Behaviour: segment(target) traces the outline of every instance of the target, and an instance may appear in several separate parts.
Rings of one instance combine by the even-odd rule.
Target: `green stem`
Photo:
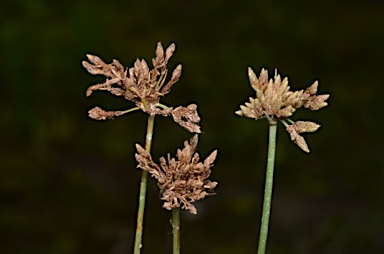
[[[173,237],[173,254],[180,254],[180,208],[173,208],[172,211],[172,219]]]
[[[157,103],[156,106],[164,109],[168,109],[169,107],[160,103]]]
[[[289,125],[285,120],[281,119],[280,121],[282,122],[285,127],[288,127]],[[290,120],[289,118],[288,120]]]
[[[276,142],[277,124],[276,122],[270,123],[269,128],[269,139],[268,152],[267,167],[265,187],[264,195],[264,199],[261,223],[260,234],[259,239],[258,254],[264,254],[265,252],[267,240],[270,214],[272,194],[273,180],[273,175],[275,159]]]
[[[128,110],[121,112],[124,114],[135,111],[135,110],[139,110],[141,108],[137,107],[133,107],[135,108],[132,108]]]
[[[141,180],[140,184],[139,203],[137,219],[136,227],[136,231],[134,247],[134,254],[140,254],[140,253],[142,246],[143,223],[144,217],[145,204],[147,185],[147,177],[148,173],[146,170],[142,170]],[[149,153],[150,153],[152,141],[153,132],[155,115],[150,115],[148,118],[145,149]]]
[[[292,124],[296,123],[292,120],[288,118],[286,119]]]

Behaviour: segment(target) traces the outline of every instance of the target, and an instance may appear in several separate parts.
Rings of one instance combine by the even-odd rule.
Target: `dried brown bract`
[[[248,67],[248,75],[252,87],[256,92],[256,98],[249,97],[250,101],[240,106],[240,110],[234,112],[238,115],[256,119],[267,118],[270,124],[275,124],[280,120],[286,125],[287,129],[291,136],[291,139],[302,149],[307,152],[309,152],[308,147],[303,137],[302,137],[297,133],[306,132],[311,132],[316,130],[321,126],[314,123],[300,121],[290,126],[284,120],[291,116],[298,108],[303,107],[308,108],[311,110],[318,110],[328,105],[326,101],[330,95],[328,94],[320,95],[316,95],[318,87],[318,82],[316,81],[309,87],[305,90],[291,91],[288,85],[288,79],[286,76],[282,81],[280,75],[275,75],[274,79],[268,79],[268,70],[262,69],[259,79],[252,69]]]
[[[167,65],[174,52],[176,47],[173,42],[165,51],[160,41],[156,48],[156,57],[152,59],[153,69],[150,70],[146,61],[137,59],[132,68],[126,68],[117,60],[113,60],[111,64],[107,64],[98,57],[90,54],[87,55],[88,61],[83,61],[82,65],[90,74],[97,75],[102,75],[106,77],[106,82],[90,86],[86,91],[86,95],[89,96],[96,90],[105,90],[117,96],[122,96],[127,100],[134,102],[139,109],[149,114],[159,114],[164,116],[173,115],[180,115],[180,110],[174,113],[172,108],[164,105],[160,104],[160,98],[169,93],[171,88],[180,78],[182,71],[182,65],[180,64],[176,67],[168,81],[166,81],[168,72]],[[200,133],[200,128],[198,124],[200,119],[197,114],[196,105],[192,104],[186,108],[194,107],[194,110],[184,110],[182,118],[186,121],[178,121],[179,124],[191,132]],[[104,120],[130,112],[132,110],[108,112],[98,107],[90,110],[89,115],[92,118],[98,120]],[[115,112],[121,112],[121,114],[115,114]],[[103,112],[101,115],[97,112]]]
[[[167,160],[163,157],[160,158],[160,166],[153,161],[151,155],[143,148],[140,145],[136,144],[137,153],[134,155],[138,163],[137,167],[148,171],[158,182],[161,194],[161,199],[165,201],[163,207],[169,210],[180,207],[194,214],[198,212],[192,203],[198,200],[203,199],[208,195],[212,193],[218,182],[211,182],[208,178],[211,173],[211,168],[217,155],[217,150],[213,151],[203,162],[200,162],[199,154],[195,152],[198,142],[198,136],[196,135],[189,140],[184,142],[184,149],[177,149],[177,159],[171,158],[168,153]]]

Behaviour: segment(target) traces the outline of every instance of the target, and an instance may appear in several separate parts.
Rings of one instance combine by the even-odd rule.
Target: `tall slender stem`
[[[269,140],[268,149],[267,168],[265,186],[263,207],[261,223],[260,234],[259,239],[258,254],[264,254],[265,252],[267,240],[270,214],[272,194],[273,182],[273,175],[275,159],[276,143],[277,124],[274,122],[270,122],[269,127]]]
[[[173,254],[180,254],[180,208],[173,208],[172,211],[172,219],[173,237]]]
[[[134,254],[140,254],[140,253],[142,246],[143,225],[146,195],[147,185],[147,177],[148,173],[146,170],[142,170],[141,180],[140,185],[139,202],[137,220],[136,227],[136,231],[134,247]],[[150,153],[151,149],[152,140],[154,124],[155,115],[150,115],[148,118],[147,126],[146,141],[145,148],[148,153]]]

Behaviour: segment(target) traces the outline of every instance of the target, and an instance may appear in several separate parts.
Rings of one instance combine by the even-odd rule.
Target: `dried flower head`
[[[328,94],[320,95],[316,95],[318,87],[318,81],[316,81],[309,87],[305,90],[291,91],[288,85],[288,79],[286,76],[282,81],[280,75],[275,75],[274,79],[268,79],[268,70],[262,69],[259,78],[256,75],[252,69],[248,67],[248,75],[252,87],[256,92],[256,98],[249,97],[250,101],[240,106],[240,110],[234,112],[238,115],[256,119],[267,118],[270,124],[276,124],[280,119],[286,127],[291,136],[291,139],[304,151],[309,152],[308,147],[303,137],[298,134],[304,132],[312,132],[318,129],[321,126],[314,123],[306,121],[300,121],[295,124],[290,125],[284,120],[287,119],[292,123],[294,122],[287,118],[290,117],[298,108],[303,107],[308,108],[311,110],[318,110],[328,105],[326,101],[330,95]]]
[[[163,207],[169,210],[179,207],[186,209],[193,214],[198,213],[195,207],[192,203],[198,200],[203,199],[208,195],[212,193],[218,182],[211,182],[208,178],[211,172],[211,168],[217,155],[217,150],[213,151],[203,162],[199,162],[199,154],[195,153],[198,142],[198,136],[196,135],[189,140],[184,142],[184,149],[177,149],[177,159],[171,158],[168,153],[167,160],[163,157],[159,158],[160,166],[153,161],[151,155],[143,148],[140,145],[136,144],[137,153],[134,155],[138,163],[137,167],[148,171],[158,182],[161,194],[161,199],[165,201]]]
[[[172,73],[170,79],[166,82],[168,72],[167,65],[176,48],[174,42],[164,51],[163,45],[159,42],[156,48],[156,57],[152,59],[153,69],[150,70],[146,61],[137,59],[132,67],[127,69],[117,60],[113,60],[111,64],[107,64],[97,56],[88,54],[87,56],[88,60],[82,62],[83,67],[92,75],[102,75],[106,77],[106,82],[90,86],[86,91],[86,95],[89,96],[96,90],[105,90],[117,96],[122,96],[127,100],[134,102],[136,104],[136,108],[130,110],[109,112],[96,107],[89,111],[89,116],[94,119],[99,120],[105,120],[139,109],[149,114],[157,114],[165,116],[172,115],[175,121],[191,132],[200,133],[200,128],[198,124],[200,120],[197,113],[197,106],[193,104],[185,108],[180,105],[178,112],[174,112],[173,108],[160,104],[160,98],[169,93],[171,88],[180,78],[183,66],[179,64]],[[180,115],[180,109],[186,109],[182,111],[185,114],[180,118],[173,115]]]
[[[313,132],[317,130],[317,129],[321,126],[317,124],[309,121],[297,121],[297,122],[291,125],[287,125],[286,129],[289,134],[290,134],[291,138],[291,140],[295,143],[304,151],[308,153],[310,152],[307,144],[305,140],[302,136],[299,135],[299,133],[309,132]]]

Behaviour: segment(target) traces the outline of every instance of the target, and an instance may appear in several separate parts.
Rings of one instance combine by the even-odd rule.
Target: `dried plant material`
[[[286,127],[287,132],[289,133],[292,141],[296,144],[304,151],[308,153],[310,152],[310,151],[307,144],[305,140],[299,133],[309,132],[313,132],[317,130],[317,129],[321,126],[317,124],[309,121],[297,121],[297,122],[293,124]]]
[[[180,106],[171,112],[174,121],[186,129],[190,132],[195,133],[201,133],[200,127],[198,124],[201,120],[197,112],[197,105],[195,104],[191,104],[190,106],[184,107]]]
[[[103,120],[112,119],[117,116],[124,114],[124,112],[122,111],[106,111],[97,106],[88,111],[89,117],[96,120]]]
[[[268,116],[272,119],[276,120],[289,117],[295,112],[295,110],[303,106],[312,110],[317,110],[328,105],[325,101],[329,98],[329,94],[323,95],[316,95],[318,85],[317,81],[304,91],[304,90],[295,91],[295,92],[290,91],[290,87],[288,85],[288,79],[286,76],[282,81],[280,75],[276,75],[273,79],[268,80],[268,71],[262,68],[259,79],[252,69],[248,67],[248,75],[252,87],[256,92],[256,98],[250,98],[250,102],[245,103],[245,106],[240,106],[240,110],[234,112],[238,115],[256,119],[257,120]]]
[[[320,125],[313,122],[307,121],[298,121],[293,124],[289,126],[290,128],[295,129],[298,133],[311,132],[315,132],[320,126]]]
[[[294,91],[290,91],[290,87],[288,84],[288,79],[286,76],[282,81],[280,75],[275,75],[274,79],[268,79],[268,70],[262,69],[259,78],[256,75],[252,69],[248,67],[248,75],[252,87],[256,92],[256,98],[249,98],[249,102],[247,102],[243,105],[235,113],[240,116],[244,116],[255,119],[267,118],[270,124],[276,124],[279,120],[283,121],[293,141],[304,151],[309,152],[308,147],[303,137],[299,135],[299,133],[306,132],[315,132],[321,125],[306,121],[299,121],[289,126],[284,120],[290,117],[298,108],[303,107],[308,108],[311,110],[318,110],[328,105],[326,101],[330,96],[329,94],[320,95],[316,95],[318,87],[318,81],[315,81],[311,86],[304,90]]]
[[[306,142],[304,138],[300,135],[297,132],[294,128],[289,128],[290,126],[289,127],[288,125],[287,130],[289,133],[292,141],[296,144],[304,151],[308,153],[310,152],[310,151]]]
[[[149,114],[159,114],[165,116],[172,115],[175,120],[190,132],[201,133],[198,123],[200,120],[195,109],[194,116],[192,116],[190,110],[179,110],[176,112],[172,112],[172,108],[163,105],[159,103],[161,97],[169,93],[173,85],[180,80],[183,65],[179,64],[172,73],[170,79],[166,82],[168,72],[167,65],[176,48],[173,42],[165,51],[160,41],[155,49],[156,56],[152,59],[153,69],[150,70],[146,61],[137,59],[132,68],[125,68],[118,60],[114,60],[109,64],[105,63],[102,59],[94,55],[87,54],[88,61],[81,62],[83,66],[91,75],[102,75],[106,77],[106,81],[100,84],[96,84],[89,87],[86,92],[86,96],[90,96],[95,90],[107,91],[117,96],[122,96],[127,100],[134,102],[138,108]],[[98,108],[90,110],[90,117],[97,120],[102,120],[109,119],[122,114],[115,114]],[[114,111],[114,113],[119,112],[129,113],[127,109],[126,111]],[[193,104],[186,107],[191,108],[196,106]]]
[[[203,199],[208,195],[213,193],[214,188],[217,186],[218,182],[212,182],[207,178],[210,176],[212,167],[217,155],[217,150],[213,151],[203,162],[200,162],[199,154],[195,152],[198,144],[198,137],[196,134],[189,142],[185,141],[183,150],[177,149],[177,159],[171,158],[168,153],[167,160],[163,157],[159,158],[160,166],[153,161],[151,155],[143,148],[140,145],[136,144],[137,153],[135,155],[138,165],[137,167],[148,171],[158,182],[161,194],[161,199],[165,201],[163,205],[164,208],[170,210],[174,208],[181,207],[194,214],[198,213],[195,207],[192,203],[198,200]]]
[[[163,96],[169,92],[172,85],[178,81],[181,75],[182,68],[181,64],[177,66],[171,78],[165,86],[163,86],[165,82],[168,70],[166,67],[170,58],[175,50],[175,44],[171,44],[166,50],[167,53],[164,56],[164,50],[161,43],[159,42],[156,49],[156,58],[152,60],[154,67],[151,71],[145,60],[136,60],[133,67],[127,70],[118,60],[113,60],[111,64],[106,64],[99,57],[88,54],[87,57],[90,62],[82,61],[83,66],[90,74],[97,75],[103,75],[107,77],[107,80],[102,84],[93,85],[89,87],[86,94],[90,96],[94,90],[106,90],[118,96],[123,96],[128,100],[135,102],[139,106],[143,107],[142,101],[145,101],[146,103],[156,105],[159,101],[160,97]]]

